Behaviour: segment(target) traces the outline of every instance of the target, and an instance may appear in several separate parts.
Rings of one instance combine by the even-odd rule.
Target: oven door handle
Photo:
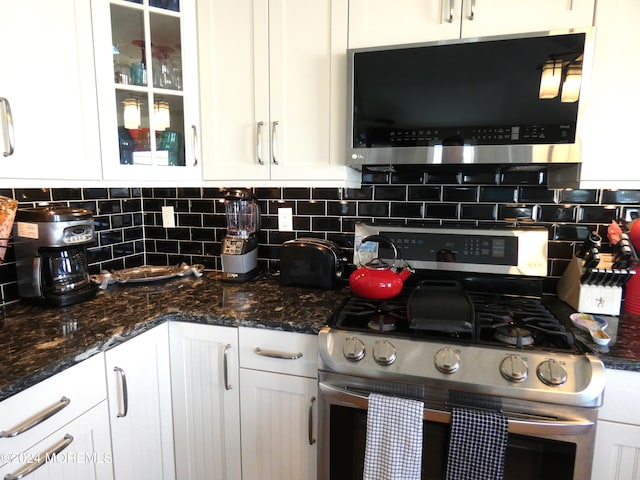
[[[594,426],[594,422],[587,420],[557,420],[553,418],[522,414],[503,411],[502,413],[508,418],[508,427],[509,433],[523,435],[579,435],[589,432]],[[358,393],[352,390],[319,383],[319,388],[321,397],[326,395],[341,405],[354,407],[363,410],[368,410],[368,395],[364,393]],[[451,411],[426,408],[423,411],[423,419],[427,421],[447,424],[451,423]],[[522,418],[514,418],[510,415],[516,415]]]

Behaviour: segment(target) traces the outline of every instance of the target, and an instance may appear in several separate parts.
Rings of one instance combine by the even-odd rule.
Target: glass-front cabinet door
[[[201,178],[201,173],[198,137],[199,124],[197,70],[197,51],[194,0],[92,0],[92,7],[102,153],[103,177],[107,180],[164,181],[197,180]]]

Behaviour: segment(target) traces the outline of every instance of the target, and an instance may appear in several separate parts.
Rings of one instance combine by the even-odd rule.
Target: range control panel
[[[354,264],[362,265],[375,258],[379,258],[389,262],[393,260],[395,255],[392,247],[382,242],[369,241],[363,242],[368,236],[379,235],[393,243],[401,257],[412,267],[418,269],[462,271],[467,272],[547,276],[547,266],[548,231],[545,227],[465,228],[437,228],[403,227],[361,223],[357,223],[355,230],[354,255]]]

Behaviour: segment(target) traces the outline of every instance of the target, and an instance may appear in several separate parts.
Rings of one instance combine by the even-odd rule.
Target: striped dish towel
[[[453,408],[452,412],[451,427],[446,480],[502,480],[504,472],[504,458],[506,450],[508,437],[508,421],[505,416],[496,412],[473,409]]]
[[[418,401],[375,394],[370,394],[368,406],[366,443],[363,480],[421,480],[421,469],[423,430],[423,414],[424,404]]]

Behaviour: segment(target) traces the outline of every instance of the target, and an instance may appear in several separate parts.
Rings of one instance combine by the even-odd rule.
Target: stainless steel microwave
[[[352,166],[370,165],[479,163],[486,164],[580,163],[580,119],[589,78],[593,52],[593,29],[535,33],[525,35],[464,39],[397,46],[348,49],[348,163]]]

